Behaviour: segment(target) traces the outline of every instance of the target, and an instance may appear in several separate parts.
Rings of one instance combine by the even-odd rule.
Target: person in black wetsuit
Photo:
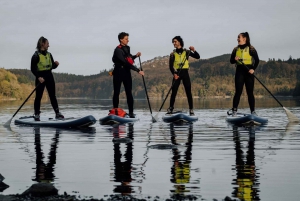
[[[235,94],[233,100],[232,116],[236,116],[237,110],[244,85],[246,86],[246,90],[248,98],[248,102],[250,107],[251,114],[256,115],[255,108],[255,100],[253,92],[254,88],[254,78],[253,74],[259,63],[259,58],[256,49],[251,45],[250,40],[249,34],[246,32],[239,34],[237,40],[239,45],[233,49],[230,60],[230,63],[236,65],[235,82]],[[243,65],[244,63],[248,68],[248,69]]]
[[[181,80],[182,80],[184,86],[188,101],[190,113],[191,116],[194,116],[193,107],[193,102],[191,90],[191,83],[188,71],[189,69],[189,64],[188,60],[189,56],[190,56],[196,59],[200,59],[200,56],[193,46],[189,46],[189,50],[183,49],[184,45],[183,39],[179,36],[175,36],[172,40],[173,45],[176,49],[170,54],[169,63],[169,68],[172,74],[173,74],[173,78],[172,83],[174,83],[170,100],[170,106],[167,110],[167,114],[172,114],[174,107],[175,100],[177,93]]]
[[[133,112],[133,108],[134,102],[132,94],[132,82],[131,71],[129,70],[133,70],[137,72],[142,75],[144,75],[144,72],[138,69],[134,64],[134,59],[142,55],[139,51],[135,56],[131,55],[130,51],[130,47],[127,45],[129,41],[129,34],[124,32],[120,32],[122,33],[119,33],[118,37],[120,44],[115,48],[112,60],[114,64],[113,77],[113,85],[114,89],[113,98],[113,106],[114,108],[118,108],[119,102],[119,97],[121,86],[122,82],[123,83],[125,90],[130,118],[134,118],[135,116]]]
[[[50,98],[51,104],[56,114],[55,119],[63,119],[64,117],[59,111],[58,105],[55,93],[55,81],[52,73],[52,69],[56,69],[60,62],[54,60],[51,53],[48,52],[49,44],[48,40],[42,36],[38,40],[36,49],[38,50],[34,54],[31,59],[31,70],[33,74],[34,74],[36,78],[35,82],[36,88],[36,95],[34,103],[34,118],[36,121],[40,121],[40,109],[41,101],[45,87],[46,87]]]

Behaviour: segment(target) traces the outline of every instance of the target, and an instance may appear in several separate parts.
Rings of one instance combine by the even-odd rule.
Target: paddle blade
[[[156,120],[152,115],[152,121],[153,123],[157,122],[157,118]]]
[[[152,118],[152,122],[154,123],[158,121],[158,114],[160,113],[158,113],[153,117]]]
[[[299,118],[292,113],[292,112],[287,109],[288,108],[283,107],[283,108],[285,111],[287,115],[289,122],[300,122]]]
[[[6,127],[10,127],[11,122],[13,118],[14,117],[11,118],[2,126]]]

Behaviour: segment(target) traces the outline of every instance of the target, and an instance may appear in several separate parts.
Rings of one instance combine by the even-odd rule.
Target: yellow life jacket
[[[39,59],[39,63],[37,64],[38,70],[39,71],[51,70],[52,68],[52,64],[51,57],[49,52],[46,53],[46,55],[44,55],[39,52],[38,53]]]
[[[174,57],[174,61],[173,66],[175,70],[180,69],[180,68],[182,64],[183,61],[184,63],[182,69],[189,69],[189,63],[187,57],[186,59],[187,53],[186,51],[185,48],[181,54],[178,54],[175,50],[173,51]]]
[[[239,46],[236,51],[236,56],[240,58],[245,65],[252,65],[252,55],[251,57],[249,50],[250,52],[250,48],[248,46],[246,47],[243,49],[242,50]]]

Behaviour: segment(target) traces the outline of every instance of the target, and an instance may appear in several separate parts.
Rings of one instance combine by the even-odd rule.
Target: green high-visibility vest
[[[175,70],[176,68],[176,70],[181,68],[181,65],[183,61],[185,61],[183,65],[182,69],[188,69],[189,67],[189,63],[187,59],[186,58],[187,55],[185,50],[180,54],[179,55],[176,51],[172,52],[174,53],[174,62],[173,66]]]
[[[52,64],[51,57],[49,52],[46,53],[46,55],[44,55],[38,52],[39,59],[39,63],[37,64],[38,70],[39,71],[51,70],[52,68]]]
[[[252,65],[252,55],[251,57],[249,50],[251,49],[248,46],[246,47],[243,49],[242,49],[239,47],[238,47],[236,52],[236,56],[240,58],[245,65]]]

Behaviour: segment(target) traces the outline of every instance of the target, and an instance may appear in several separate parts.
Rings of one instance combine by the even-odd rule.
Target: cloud
[[[124,31],[130,33],[130,44],[132,53],[142,52],[142,60],[148,60],[158,56],[168,55],[173,49],[171,39],[176,35],[181,35],[187,47],[191,45],[195,46],[202,58],[208,58],[231,52],[233,47],[237,45],[236,38],[239,33],[246,31],[250,32],[251,41],[258,51],[260,58],[264,60],[271,58],[278,58],[287,59],[289,55],[297,58],[300,54],[298,36],[299,28],[297,20],[300,16],[298,11],[300,2],[291,0],[285,1],[275,0],[243,2],[234,0],[222,1],[203,1],[193,0],[186,2],[177,0],[171,1],[154,0],[150,1],[143,1],[133,0],[128,2],[113,0],[108,1],[84,0],[62,1],[55,0],[47,3],[40,1],[17,1],[1,0],[0,5],[0,66],[7,68],[29,68],[31,56],[34,52],[37,41],[40,36],[44,36],[49,39],[50,45],[49,50],[61,64],[55,72],[62,72],[86,75],[95,74],[104,69],[110,69],[112,65],[111,57],[114,49],[118,44],[117,33]]]

